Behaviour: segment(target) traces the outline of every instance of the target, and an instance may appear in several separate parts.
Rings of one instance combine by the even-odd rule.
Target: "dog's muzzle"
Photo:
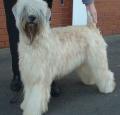
[[[39,25],[37,19],[37,17],[33,15],[29,15],[31,16],[28,16],[24,26],[24,30],[26,34],[26,35],[30,40],[31,44],[32,43],[37,34],[39,30],[38,31],[39,27],[38,29]]]

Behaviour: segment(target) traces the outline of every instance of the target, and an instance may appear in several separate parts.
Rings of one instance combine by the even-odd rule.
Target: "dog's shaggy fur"
[[[105,93],[110,93],[115,89],[115,84],[113,74],[108,67],[108,63],[106,49],[106,44],[102,36],[99,31],[96,27],[92,25],[71,27],[73,26],[56,28],[50,29],[49,22],[50,12],[45,2],[41,0],[19,0],[13,8],[13,12],[15,16],[16,20],[16,24],[19,30],[20,35],[19,50],[19,64],[21,73],[22,81],[23,81],[25,94],[23,103],[20,105],[23,110],[23,115],[40,115],[48,110],[48,104],[50,97],[50,86],[53,80],[57,78],[60,78],[74,70],[76,70],[80,79],[84,84],[91,85],[95,84],[98,88],[100,92]],[[31,21],[30,16],[34,17]]]

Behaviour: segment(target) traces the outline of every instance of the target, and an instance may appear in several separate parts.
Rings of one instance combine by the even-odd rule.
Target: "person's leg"
[[[12,64],[13,78],[11,84],[11,90],[14,91],[19,91],[21,89],[22,85],[20,78],[20,75],[18,63],[18,54],[17,47],[19,39],[19,34],[17,29],[15,25],[15,22],[14,17],[12,13],[12,9],[13,3],[11,0],[10,1],[8,0],[4,0],[4,4],[6,16],[6,20],[8,33],[9,37],[10,50],[12,59]]]
[[[43,0],[47,2],[49,8],[51,9],[52,7],[53,0]]]

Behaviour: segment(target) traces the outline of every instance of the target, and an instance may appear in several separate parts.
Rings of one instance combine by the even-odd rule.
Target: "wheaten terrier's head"
[[[49,24],[49,20],[51,13],[48,7],[46,2],[42,0],[18,0],[16,4],[14,5],[12,10],[16,20],[16,25],[19,30],[19,32],[20,32],[24,33],[27,37],[32,42],[36,36],[37,35],[42,31],[48,22]]]

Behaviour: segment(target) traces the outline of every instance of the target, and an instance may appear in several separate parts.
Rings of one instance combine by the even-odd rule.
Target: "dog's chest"
[[[25,48],[20,46],[19,49],[19,62],[21,73],[23,73],[23,74],[27,76],[25,77],[32,77],[39,76],[36,74],[39,74],[41,70],[45,68],[45,63],[47,63],[46,60],[46,54],[48,54],[44,51],[40,50],[34,50],[31,48]]]
[[[44,76],[48,76],[52,72],[53,75],[55,69],[52,68],[55,68],[56,60],[54,59],[55,57],[54,52],[52,53],[51,51],[51,54],[49,49],[49,51],[46,49],[40,49],[34,50],[31,48],[27,48],[23,47],[20,43],[19,50],[19,57],[20,57],[19,61],[21,73],[23,73],[28,80],[29,78],[34,79],[31,81],[35,81],[34,80],[39,78],[43,76],[44,73]]]

